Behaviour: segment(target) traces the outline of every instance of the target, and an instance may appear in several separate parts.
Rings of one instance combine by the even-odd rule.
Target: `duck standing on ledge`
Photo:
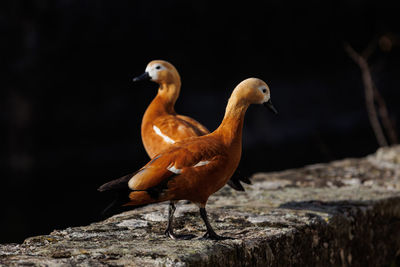
[[[174,109],[175,103],[179,97],[181,86],[181,79],[179,74],[175,67],[169,62],[161,60],[153,60],[147,66],[143,74],[133,79],[134,82],[145,80],[150,80],[159,84],[158,93],[146,110],[142,119],[141,132],[142,141],[146,151],[150,158],[152,158],[159,153],[167,148],[172,144],[190,137],[201,136],[210,133],[207,128],[195,120],[187,116],[177,114]],[[240,182],[251,184],[249,179],[236,173],[228,182],[231,187],[239,191],[245,191]]]
[[[124,206],[136,206],[166,201],[170,201],[168,225],[165,233],[172,238],[192,239],[193,235],[174,235],[172,226],[175,207],[174,203],[180,200],[188,200],[194,203],[199,207],[201,216],[206,226],[207,230],[203,238],[217,240],[228,238],[217,235],[209,223],[205,207],[209,196],[224,186],[234,173],[240,161],[242,146],[242,131],[245,113],[250,104],[263,104],[269,108],[275,113],[277,113],[270,100],[270,90],[266,83],[256,78],[250,78],[241,82],[234,90],[228,102],[224,118],[220,126],[213,132],[203,136],[189,138],[173,144],[168,148],[157,155],[148,163],[135,173],[107,183],[100,187],[98,191],[119,190],[130,190],[129,200]]]

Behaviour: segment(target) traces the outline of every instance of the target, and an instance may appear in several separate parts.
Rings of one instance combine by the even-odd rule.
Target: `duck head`
[[[178,72],[174,66],[170,63],[166,61],[160,60],[152,60],[147,66],[143,74],[133,79],[134,82],[145,80],[150,80],[157,83],[161,85],[172,84],[180,84],[180,77]]]
[[[180,76],[178,72],[174,66],[170,63],[166,61],[160,60],[152,60],[147,66],[143,74],[133,79],[134,82],[145,80],[150,80],[159,84],[158,95],[171,110],[173,113],[173,107],[180,93],[181,83]]]
[[[235,89],[233,94],[239,103],[240,102],[246,105],[255,104],[262,104],[275,114],[279,113],[273,105],[270,96],[270,90],[268,86],[265,82],[260,79],[256,78],[248,78],[240,83]]]

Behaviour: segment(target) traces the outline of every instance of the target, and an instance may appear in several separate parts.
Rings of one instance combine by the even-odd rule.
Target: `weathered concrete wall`
[[[22,244],[12,244],[0,245],[0,265],[31,265],[44,266],[48,265],[81,266],[123,265],[134,266],[316,266],[380,266],[393,263],[400,254],[400,146],[380,150],[375,154],[363,159],[348,159],[331,163],[308,166],[304,168],[276,173],[260,173],[253,176],[253,185],[246,187],[246,192],[236,192],[226,187],[210,199],[208,213],[217,233],[235,238],[234,240],[216,241],[191,240],[187,241],[174,241],[164,237],[163,232],[166,225],[166,205],[155,205],[127,212],[88,226],[56,230],[48,235],[29,238]],[[177,207],[176,233],[193,233],[200,236],[206,231],[195,206],[183,202]]]

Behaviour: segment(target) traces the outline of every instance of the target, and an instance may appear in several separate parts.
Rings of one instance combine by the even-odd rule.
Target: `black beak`
[[[273,105],[271,100],[266,101],[268,102],[264,102],[264,106],[270,109],[270,111],[274,113],[274,114],[278,114],[278,111],[277,110]]]
[[[136,82],[145,80],[149,80],[152,78],[150,77],[148,72],[146,72],[141,75],[137,77],[133,78],[133,82]]]

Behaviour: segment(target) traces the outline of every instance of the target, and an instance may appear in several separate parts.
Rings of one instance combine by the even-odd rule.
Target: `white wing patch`
[[[171,166],[167,167],[168,170],[176,174],[180,174],[182,171],[182,169],[178,169],[173,165],[169,165]]]
[[[171,166],[167,167],[168,170],[176,174],[178,174],[182,173],[182,169],[178,169],[173,165],[169,165]],[[192,167],[198,167],[206,165],[210,163],[210,161],[206,160],[204,161],[200,161]]]
[[[161,131],[157,126],[153,125],[153,129],[157,135],[161,136],[165,142],[173,144],[175,143],[175,141],[161,132]]]
[[[196,164],[192,167],[197,167],[206,165],[210,163],[210,161],[206,160],[204,161],[200,161]]]

